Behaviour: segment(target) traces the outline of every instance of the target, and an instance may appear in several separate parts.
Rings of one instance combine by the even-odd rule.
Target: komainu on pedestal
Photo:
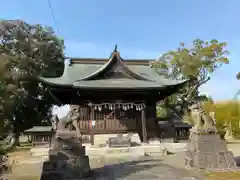
[[[220,135],[217,132],[215,124],[211,117],[206,114],[200,104],[195,104],[191,106],[191,115],[195,125],[191,130],[187,146],[187,150],[185,153],[185,164],[187,168],[194,168],[198,170],[213,171],[217,171],[221,172],[228,171],[234,171],[238,169],[232,152],[227,150],[227,145],[225,141],[220,139]]]
[[[49,160],[43,163],[42,173],[41,180],[63,180],[67,179],[69,180],[73,179],[82,178],[88,176],[90,172],[89,159],[85,154],[85,146],[82,146],[81,138],[81,134],[78,128],[77,123],[78,116],[77,107],[73,106],[75,107],[71,107],[70,115],[66,118],[59,121],[56,126],[56,132],[55,136],[53,140],[53,148],[49,150]],[[72,124],[76,130],[71,130],[67,129],[69,124]]]

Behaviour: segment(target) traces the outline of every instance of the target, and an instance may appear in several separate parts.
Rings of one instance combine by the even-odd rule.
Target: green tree
[[[42,75],[50,77],[58,76],[62,74],[64,59],[64,42],[57,37],[51,28],[37,24],[38,25],[32,25],[20,20],[4,20],[0,22],[0,101],[0,112],[1,120],[6,120],[14,125],[18,135],[20,131],[22,131],[34,125],[40,124],[42,120],[49,116],[52,103],[51,99],[46,87],[41,86],[37,80],[37,75]]]
[[[184,88],[174,95],[173,95],[165,99],[165,105],[175,107],[177,104],[182,106],[181,110],[187,107],[189,103],[191,103],[197,100],[202,100],[207,98],[199,95],[199,87],[209,81],[212,73],[224,64],[229,64],[228,55],[229,53],[226,49],[226,42],[219,42],[218,40],[204,41],[197,39],[193,41],[192,47],[187,48],[184,43],[180,43],[180,45],[178,49],[174,51],[170,51],[164,54],[156,61],[152,64],[154,68],[158,71],[158,73],[172,79],[179,80],[184,80],[189,79],[189,81]]]

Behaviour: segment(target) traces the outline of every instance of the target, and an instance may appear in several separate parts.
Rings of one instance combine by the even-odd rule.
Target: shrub
[[[234,136],[239,136],[240,134],[240,102],[236,101],[226,101],[222,102],[216,102],[218,103],[206,102],[204,104],[204,109],[206,112],[207,113],[212,112],[212,111],[216,113],[216,124],[217,128],[220,133],[224,133],[226,125],[230,127]]]
[[[167,116],[167,110],[164,108],[158,105],[157,105],[156,109],[157,113],[157,117],[160,118],[166,118]]]
[[[186,123],[191,124],[189,125],[194,125],[194,122],[190,114],[186,113],[185,114],[183,117],[183,121]]]
[[[0,155],[5,155],[6,153],[6,152],[2,146],[0,144]]]

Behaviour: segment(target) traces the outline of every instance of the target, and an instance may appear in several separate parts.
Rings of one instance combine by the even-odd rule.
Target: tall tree
[[[4,20],[0,22],[0,115],[1,120],[5,120],[14,124],[15,128],[19,132],[35,124],[39,124],[44,119],[48,117],[52,104],[50,96],[47,92],[47,89],[39,84],[36,77],[42,75],[52,77],[58,76],[62,74],[64,61],[64,42],[57,37],[51,28],[37,24],[38,25],[32,25],[20,20]]]
[[[184,43],[180,43],[180,45],[178,49],[174,51],[170,51],[162,55],[158,60],[153,63],[153,67],[155,67],[160,74],[172,79],[181,80],[190,79],[188,85],[176,94],[171,96],[165,100],[165,104],[176,106],[177,104],[182,105],[186,105],[200,99],[205,99],[207,98],[199,95],[199,87],[209,81],[210,77],[213,72],[224,64],[229,64],[228,56],[229,53],[226,49],[226,42],[219,42],[218,40],[204,41],[197,39],[193,41],[192,47],[187,48]],[[183,109],[184,107],[180,108]]]
[[[240,79],[240,73],[239,71],[236,77],[239,81]]]

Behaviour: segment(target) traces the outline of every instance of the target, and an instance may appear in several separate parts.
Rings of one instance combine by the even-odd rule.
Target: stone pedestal
[[[49,152],[49,160],[43,164],[43,168],[42,173],[41,180],[48,180],[52,178],[53,177],[58,177],[56,178],[60,180],[71,179],[81,178],[87,176],[89,176],[88,175],[90,171],[89,160],[88,156],[85,155],[85,146],[82,146],[78,144],[74,144],[76,145],[68,145],[64,147],[62,147],[58,149],[50,149]]]
[[[185,165],[189,168],[195,168],[199,170],[214,171],[221,171],[219,172],[228,171],[232,171],[237,169],[237,166],[232,152],[227,150],[227,147],[226,142],[220,139],[220,135],[216,133],[211,133],[204,131],[192,131],[187,146],[187,150],[185,156]]]

